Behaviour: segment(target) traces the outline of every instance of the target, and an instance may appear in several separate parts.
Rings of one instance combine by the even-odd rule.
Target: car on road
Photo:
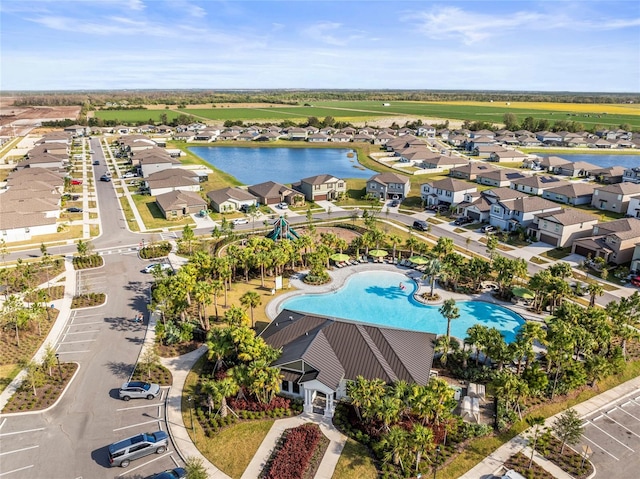
[[[463,216],[458,218],[454,221],[454,225],[456,225],[458,226],[470,223],[474,220],[473,219],[467,216]]]
[[[239,225],[248,224],[249,222],[250,221],[246,218],[237,218],[232,221],[233,225]]]
[[[156,267],[159,267],[161,271],[168,271],[173,269],[171,265],[167,263],[154,263],[146,266],[142,271],[144,273],[151,273],[156,270]]]
[[[133,178],[139,176],[136,173],[132,172],[127,172],[122,175],[122,178]]]
[[[90,149],[89,152],[90,154],[94,154],[96,152],[92,149]]]
[[[67,212],[72,213],[79,213],[83,212],[83,209],[78,207],[69,207],[68,209],[67,207]]]
[[[413,228],[420,231],[427,231],[429,227],[428,223],[426,221],[420,220],[416,220],[413,224]]]
[[[93,165],[100,165],[100,162],[98,160],[94,160],[93,163]]]
[[[176,468],[164,471],[151,476],[151,479],[182,479],[186,477],[186,469],[178,467]]]
[[[105,174],[100,177],[100,181],[106,182],[110,182],[111,180],[111,178]]]
[[[481,232],[484,233],[492,233],[496,231],[496,229],[494,226],[490,225],[486,225],[481,228]]]
[[[278,203],[276,206],[281,209],[288,209],[288,204],[284,202],[280,202],[282,203]]]
[[[168,442],[168,434],[163,431],[158,431],[151,433],[145,433],[134,436],[112,444],[108,446],[109,464],[113,467],[127,467],[131,460],[137,459],[154,453],[161,454],[167,450]]]
[[[145,398],[151,400],[158,396],[160,392],[160,386],[157,384],[139,381],[125,382],[119,390],[119,398],[125,401],[129,401],[131,399]]]

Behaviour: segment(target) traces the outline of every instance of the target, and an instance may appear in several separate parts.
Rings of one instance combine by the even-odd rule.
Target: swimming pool
[[[283,302],[280,308],[327,316],[354,320],[383,326],[394,327],[446,335],[447,322],[438,311],[440,305],[425,305],[412,298],[417,288],[414,281],[399,273],[377,271],[356,273],[350,276],[343,287],[332,292],[323,294],[300,295]],[[458,338],[465,338],[467,329],[475,324],[480,324],[500,330],[507,343],[514,341],[519,327],[526,322],[519,315],[504,307],[481,301],[457,301],[460,317],[451,322],[451,334]],[[404,285],[404,289],[400,289],[400,283]]]

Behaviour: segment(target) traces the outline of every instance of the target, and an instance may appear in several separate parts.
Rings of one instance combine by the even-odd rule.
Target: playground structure
[[[292,228],[284,217],[285,216],[281,216],[273,223],[274,229],[266,236],[275,241],[285,239],[294,240],[299,238],[299,234]]]

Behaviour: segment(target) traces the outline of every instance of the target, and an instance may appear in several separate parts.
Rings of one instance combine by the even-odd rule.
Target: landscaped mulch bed
[[[132,381],[143,381],[158,384],[161,386],[168,386],[172,385],[172,375],[168,369],[161,365],[153,365],[150,369],[138,364],[131,378]]]
[[[168,345],[157,344],[157,352],[160,357],[167,358],[175,357],[183,355],[195,350],[199,348],[203,343],[196,341],[190,341],[190,342]]]
[[[528,479],[554,479],[553,475],[541,467],[534,461],[532,464],[531,469],[528,468],[530,459],[521,453],[515,455],[510,457],[504,464],[504,466],[507,470],[512,469],[519,473]]]
[[[76,363],[61,363],[59,371],[57,365],[52,368],[52,376],[45,375],[45,383],[36,388],[37,395],[34,396],[32,387],[25,382],[9,400],[2,413],[11,413],[40,410],[45,409],[53,405],[60,396],[73,376],[78,366]],[[61,375],[62,381],[59,380]]]
[[[75,269],[79,270],[100,267],[104,265],[104,261],[103,257],[97,254],[94,254],[86,256],[74,256],[72,261]]]
[[[79,296],[75,296],[72,301],[71,308],[74,309],[82,308],[99,306],[105,303],[106,299],[106,295],[103,293],[91,293]]]
[[[50,329],[58,317],[59,311],[55,309],[48,309],[48,317],[43,312],[42,320],[39,324],[39,330],[37,324],[31,324],[29,329],[19,331],[19,345],[16,339],[13,330],[5,330],[0,337],[0,365],[16,365],[23,361],[29,360],[38,349],[47,335]]]
[[[544,457],[552,462],[576,479],[585,479],[591,475],[593,471],[593,465],[588,461],[584,461],[584,465],[582,468],[583,457],[568,446],[565,446],[563,453],[561,455],[561,442],[552,436],[548,446],[545,451],[539,451]]]
[[[64,297],[65,285],[58,284],[45,288],[40,289],[45,292],[44,300],[47,304],[51,301],[62,299]],[[25,301],[29,302],[33,302],[37,299],[35,293],[31,293],[24,296]]]

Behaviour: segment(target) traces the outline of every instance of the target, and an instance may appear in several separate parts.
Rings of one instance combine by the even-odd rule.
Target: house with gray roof
[[[514,180],[525,178],[526,176],[517,171],[501,168],[499,169],[495,169],[477,174],[476,182],[483,185],[498,187],[509,187]]]
[[[513,180],[510,187],[515,190],[521,192],[533,195],[541,195],[545,190],[570,184],[569,182],[554,176],[538,175],[533,175],[518,179]]]
[[[632,259],[635,247],[638,243],[638,238],[640,238],[640,219],[636,218],[623,218],[618,220],[602,223],[593,226],[590,236],[578,239],[573,242],[572,253],[592,258],[603,257],[607,263],[622,264],[630,262]]]
[[[401,380],[414,384],[424,385],[429,381],[434,352],[435,334],[383,327],[335,318],[329,318],[284,309],[260,334],[267,344],[283,352],[271,365],[279,368],[283,376],[281,392],[304,399],[304,412],[318,412],[329,418],[333,416],[336,401],[347,397],[347,384],[360,376],[369,380],[380,379],[389,384]]]
[[[598,182],[604,184],[612,184],[619,183],[623,182],[625,168],[621,166],[612,166],[610,167],[602,168],[595,170],[591,172]]]
[[[157,196],[172,191],[178,190],[196,192],[200,191],[200,183],[198,173],[180,168],[172,168],[159,171],[151,174],[145,180],[145,185],[149,189],[151,196]]]
[[[597,185],[590,183],[576,182],[572,182],[568,184],[544,190],[542,194],[542,197],[549,200],[575,206],[580,205],[587,205],[591,204],[594,191]]]
[[[346,181],[327,174],[323,174],[305,178],[294,184],[291,187],[304,194],[306,201],[336,200],[346,193]]]
[[[495,171],[496,168],[483,162],[474,161],[464,165],[449,169],[449,177],[470,181],[475,181],[478,174],[487,173],[491,171]]]
[[[556,247],[570,247],[576,239],[583,238],[591,235],[592,229],[598,222],[598,217],[584,212],[577,209],[561,209],[556,211],[541,213],[535,215],[532,223],[527,227],[527,234],[532,237],[537,241],[541,241]]]
[[[421,185],[421,197],[426,205],[438,205],[440,204],[455,205],[462,202],[465,194],[477,191],[477,186],[463,181],[451,178],[445,178],[445,179],[428,182]]]
[[[210,202],[211,208],[215,211],[220,213],[231,212],[240,210],[243,205],[253,206],[257,203],[257,198],[246,190],[236,187],[228,187],[208,192],[206,195]]]
[[[271,181],[260,183],[248,187],[248,192],[255,196],[260,204],[267,205],[271,205],[281,203],[283,202],[289,204],[304,204],[304,195],[282,184]]]
[[[587,177],[592,176],[592,172],[599,170],[601,167],[592,164],[587,162],[581,161],[571,162],[557,166],[553,170],[554,173],[561,175],[573,177]]]
[[[393,199],[405,199],[410,190],[410,181],[409,177],[394,173],[388,172],[377,174],[368,179],[366,183],[366,194],[380,198],[380,200]]]
[[[481,192],[473,192],[465,194],[462,202],[457,205],[456,212],[470,217],[476,221],[487,222],[489,221],[491,210],[491,206],[501,200],[509,200],[528,196],[528,195],[506,187],[498,187],[491,189],[485,190]]]
[[[520,228],[526,229],[533,221],[536,214],[552,211],[557,211],[562,208],[557,204],[537,196],[527,196],[508,200],[501,200],[491,206],[490,216],[489,221],[491,225],[506,231],[514,231]]]
[[[629,206],[630,198],[640,195],[640,184],[628,182],[621,183],[595,188],[591,205],[601,210],[619,213],[626,213]]]
[[[469,162],[464,158],[460,157],[456,155],[449,156],[445,155],[436,155],[422,161],[418,166],[423,169],[436,169],[441,170],[456,167],[467,165]]]

